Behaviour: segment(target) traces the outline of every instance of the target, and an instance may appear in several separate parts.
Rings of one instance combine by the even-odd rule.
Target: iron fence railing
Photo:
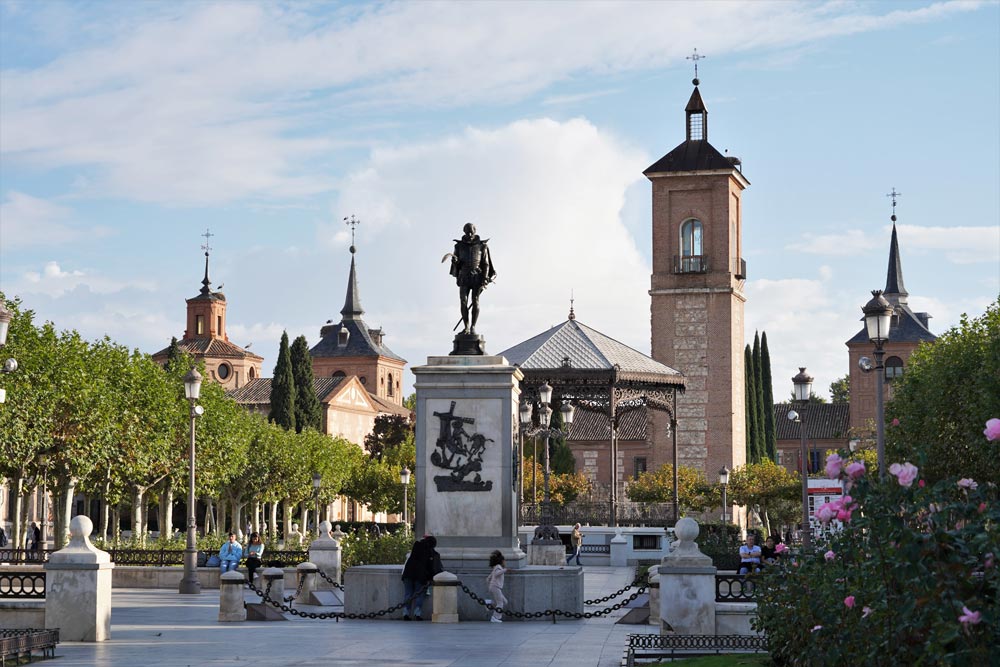
[[[127,566],[183,566],[185,550],[171,549],[150,549],[112,548],[107,551],[116,565]],[[0,563],[19,564],[47,563],[49,555],[56,550],[33,550],[0,548]],[[276,550],[265,553],[263,560],[265,565],[275,567],[293,566],[308,560],[308,550]],[[208,558],[214,551],[200,550],[198,561],[199,566],[204,566]]]
[[[45,597],[46,575],[44,571],[38,572],[0,572],[0,599],[39,599]]]
[[[752,579],[742,575],[715,575],[716,590],[716,602],[753,602],[755,598],[755,585]]]
[[[33,661],[33,652],[40,650],[45,658],[54,658],[54,650],[59,641],[59,629],[48,630],[40,629],[0,629],[0,666],[6,666],[9,658],[13,658],[13,664],[17,665],[21,664],[22,658],[26,658],[29,663]]]
[[[595,525],[612,525],[610,503],[605,501],[591,502],[569,502],[563,505],[551,504],[546,512],[544,503],[525,503],[520,506],[520,525],[538,525],[545,517],[551,524],[572,525],[576,523]],[[673,503],[642,503],[625,501],[616,503],[615,507],[616,525],[623,526],[673,527],[675,521],[675,512]]]

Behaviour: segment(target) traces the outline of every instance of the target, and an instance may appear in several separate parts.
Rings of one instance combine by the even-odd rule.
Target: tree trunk
[[[216,526],[220,536],[225,536],[227,531],[227,507],[225,499],[219,497],[217,504],[217,519]]]
[[[238,540],[243,534],[242,527],[242,504],[235,500],[231,500],[231,509],[232,515],[231,524],[232,526],[231,531],[237,536]]]
[[[161,539],[170,539],[173,534],[172,516],[173,512],[174,488],[172,482],[168,476],[160,497],[159,510],[159,521],[160,535]]]
[[[146,533],[143,518],[145,488],[139,486],[133,494],[132,501],[132,534],[133,538],[140,547],[145,546],[145,537]]]
[[[207,535],[216,532],[213,517],[213,499],[209,497],[205,499],[206,506],[204,515],[203,528],[203,535]]]
[[[270,510],[268,522],[268,539],[273,538],[277,533],[277,522],[278,508],[277,503],[271,503],[269,507]]]
[[[107,501],[105,496],[100,502],[101,513],[100,520],[101,531],[100,532],[103,542],[107,543],[109,539],[109,529],[110,509],[110,505]]]
[[[25,525],[27,510],[24,495],[24,480],[21,475],[11,480],[14,493],[14,505],[12,509],[12,518],[13,522],[11,542],[14,548],[23,548],[25,541]]]
[[[54,530],[54,548],[61,549],[68,543],[69,531],[69,526],[72,516],[74,497],[77,481],[74,477],[66,480],[58,479],[58,504],[53,498]]]

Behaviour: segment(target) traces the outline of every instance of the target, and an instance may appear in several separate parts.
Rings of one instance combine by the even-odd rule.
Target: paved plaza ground
[[[430,622],[302,620],[294,617],[288,622],[218,623],[219,591],[207,590],[197,596],[182,596],[171,590],[114,589],[113,594],[112,639],[101,643],[62,642],[56,649],[58,667],[85,666],[217,666],[266,667],[279,665],[353,667],[387,666],[440,667],[619,667],[628,633],[657,631],[653,626],[615,624],[628,610],[618,610],[606,617],[578,620],[487,623],[434,624]],[[601,598],[627,585],[634,578],[635,568],[585,567],[585,599]],[[626,598],[627,594],[601,606],[586,607],[591,612]],[[259,601],[259,597],[247,591],[247,602]],[[329,611],[329,608],[299,607],[303,610]]]

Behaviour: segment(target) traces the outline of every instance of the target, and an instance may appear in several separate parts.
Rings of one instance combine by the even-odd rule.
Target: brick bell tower
[[[750,184],[741,172],[739,159],[721,154],[708,142],[707,111],[700,92],[696,68],[693,91],[685,109],[687,139],[643,172],[652,184],[651,350],[653,359],[682,372],[687,377],[687,390],[678,402],[677,433],[679,464],[701,468],[711,482],[724,464],[731,469],[745,463],[744,290],[747,266],[741,255],[741,193]],[[655,413],[652,423],[654,445],[669,442],[669,417]],[[657,462],[670,462],[660,456]]]

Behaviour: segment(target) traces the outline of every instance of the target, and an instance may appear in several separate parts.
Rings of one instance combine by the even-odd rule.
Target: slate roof
[[[219,358],[242,359],[248,358],[263,361],[263,358],[239,346],[220,338],[194,338],[196,339],[178,340],[178,346],[181,351],[194,356],[203,356]],[[151,356],[155,358],[166,355],[169,350],[169,345]]]
[[[240,404],[247,405],[268,405],[270,401],[272,378],[255,378],[239,388],[228,391],[227,395]],[[334,377],[314,378],[313,387],[318,399],[323,402],[345,378],[344,376]]]
[[[606,442],[610,440],[610,425],[606,413],[591,409],[584,405],[578,405],[575,410],[573,423],[570,428],[568,440],[575,442],[583,442],[587,441]],[[645,408],[619,411],[619,418],[618,441],[646,441],[647,412]]]
[[[616,371],[620,376],[676,385],[683,388],[686,379],[680,372],[658,362],[636,350],[593,329],[572,318],[500,353],[512,364],[518,366],[524,371],[568,368],[563,361],[567,359],[571,371]]]
[[[309,353],[314,357],[372,357],[379,356],[407,363],[406,360],[392,352],[385,344],[377,343],[371,335],[368,327],[362,319],[364,311],[361,305],[357,281],[354,253],[356,248],[351,247],[352,259],[344,306],[341,311],[342,321],[338,324],[329,322],[321,328],[320,334],[321,338]],[[348,340],[345,346],[338,345],[341,329],[346,329],[348,333]]]
[[[647,176],[657,173],[687,171],[724,170],[734,170],[735,166],[730,160],[716,149],[706,140],[692,140],[683,142],[657,161],[643,172]]]
[[[849,403],[811,403],[804,409],[808,440],[837,439],[847,439],[849,434]],[[773,404],[776,440],[801,440],[800,423],[789,420],[786,416],[791,409],[802,414],[803,410],[799,406],[788,403]]]

